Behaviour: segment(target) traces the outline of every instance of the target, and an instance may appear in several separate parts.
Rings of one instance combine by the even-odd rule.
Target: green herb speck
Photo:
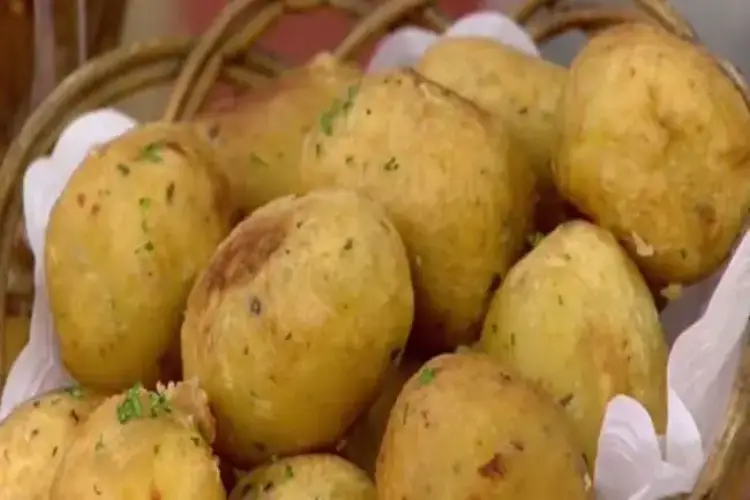
[[[292,479],[294,476],[294,472],[291,466],[290,465],[286,465],[285,467],[284,474],[286,479]]]
[[[356,96],[359,90],[359,85],[353,85],[347,88],[345,99],[343,101],[335,98],[328,110],[321,114],[320,119],[320,123],[321,129],[325,135],[332,135],[333,131],[333,122],[337,116],[349,111],[353,105]]]
[[[82,398],[83,394],[82,389],[78,386],[71,386],[73,387],[66,388],[65,391],[66,392],[72,397],[76,399],[78,399]]]
[[[154,143],[150,143],[143,147],[140,153],[139,158],[141,160],[149,161],[154,163],[158,163],[162,161],[162,157],[161,155],[164,145],[160,142],[156,142]]]
[[[320,118],[320,123],[321,129],[325,135],[331,136],[333,132],[333,121],[337,113],[337,107],[338,102],[334,100],[334,107],[323,113]]]
[[[165,394],[157,392],[149,392],[149,396],[150,414],[152,417],[156,417],[162,414],[171,413],[171,407],[170,407]]]
[[[429,384],[434,380],[436,373],[436,369],[427,367],[421,370],[419,374],[419,381],[421,385],[425,385]]]
[[[150,252],[154,250],[154,246],[152,242],[151,241],[147,241],[144,245],[144,247],[143,247],[146,251]]]
[[[117,416],[119,423],[124,425],[131,420],[148,416],[154,418],[166,413],[171,413],[171,409],[165,395],[159,392],[144,391],[142,384],[138,383],[126,392],[125,397],[117,407]],[[145,409],[141,397],[144,392],[148,398],[148,407]]]
[[[347,95],[345,100],[342,105],[342,110],[347,111],[352,107],[354,100],[356,96],[359,91],[360,85],[355,83],[347,88]]]
[[[135,418],[141,418],[143,415],[143,407],[140,398],[140,394],[143,389],[142,385],[138,383],[126,392],[125,397],[117,406],[117,417],[120,424],[125,424]]]
[[[150,208],[151,204],[151,200],[148,198],[143,197],[139,199],[139,205],[142,209],[146,210]]]

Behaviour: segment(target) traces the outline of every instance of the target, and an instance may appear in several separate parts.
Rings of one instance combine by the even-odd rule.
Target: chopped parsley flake
[[[171,413],[171,409],[165,395],[163,393],[148,391],[144,391],[142,384],[138,383],[126,392],[125,397],[118,405],[116,410],[119,423],[123,425],[134,419],[143,418],[147,416],[154,418],[167,413]],[[147,407],[145,408],[141,396],[144,392],[148,397]]]
[[[285,467],[284,474],[286,479],[292,479],[294,476],[294,472],[291,466],[290,465],[286,465]]]
[[[429,384],[434,380],[436,373],[436,369],[428,367],[421,370],[419,374],[419,381],[421,385],[425,385]]]
[[[162,142],[148,143],[140,152],[139,159],[142,160],[149,161],[153,163],[158,163],[162,161],[162,157],[161,154],[164,146]]]
[[[157,392],[149,392],[150,415],[153,417],[157,417],[161,414],[167,413],[171,413],[171,407],[170,407],[165,394]]]
[[[356,96],[359,90],[359,85],[353,85],[347,88],[345,99],[343,101],[339,99],[335,99],[328,110],[321,114],[320,119],[320,123],[321,129],[325,135],[332,135],[333,131],[333,121],[340,115],[349,111],[353,105]]]
[[[342,109],[347,112],[352,106],[356,96],[359,91],[360,85],[358,84],[348,86],[347,91],[347,95],[345,101],[343,102]]]
[[[320,120],[320,125],[322,130],[325,135],[332,135],[333,129],[333,121],[336,113],[335,108],[333,108],[325,112],[321,115]]]
[[[82,389],[78,386],[71,386],[73,387],[66,388],[65,391],[66,392],[72,397],[76,399],[78,399],[82,398],[83,394]]]
[[[143,389],[143,386],[139,383],[127,391],[124,399],[117,407],[117,415],[118,421],[122,424],[124,424],[135,418],[141,418],[143,415],[143,409],[140,397],[140,393]]]

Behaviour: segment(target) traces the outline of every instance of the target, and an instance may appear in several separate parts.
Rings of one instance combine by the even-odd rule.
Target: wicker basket
[[[429,0],[386,0],[374,6],[365,0],[235,0],[227,6],[201,38],[148,42],[112,51],[75,71],[35,110],[11,145],[0,167],[0,233],[4,236],[0,245],[0,268],[6,276],[30,274],[28,261],[14,267],[14,245],[21,221],[20,183],[27,165],[52,147],[63,127],[78,114],[94,108],[111,105],[144,89],[174,81],[173,91],[163,116],[165,120],[189,119],[198,112],[215,84],[220,81],[242,88],[257,87],[287,68],[282,61],[254,49],[254,44],[262,33],[284,15],[326,6],[343,11],[354,20],[350,32],[331,52],[343,59],[353,58],[369,42],[402,24],[417,24],[442,33],[451,23]],[[574,28],[590,34],[614,24],[638,20],[658,24],[680,37],[698,43],[693,30],[664,0],[634,0],[637,8],[618,8],[553,0],[529,0],[512,16],[526,27],[538,44]],[[702,472],[694,492],[683,498],[731,500],[750,497],[750,442],[750,428],[747,424],[750,399],[750,348],[746,345],[720,439]],[[750,106],[750,94],[738,71],[728,61],[716,60],[741,92]],[[0,286],[0,311],[7,310],[8,300],[28,300],[30,296],[15,296],[10,278]],[[6,319],[0,314],[0,335]]]
[[[4,43],[0,45],[0,122],[0,158],[5,154],[11,141],[30,111],[34,84],[35,44],[35,18],[34,3],[30,0],[0,0],[0,29]],[[79,64],[80,43],[85,41],[85,53],[89,56],[96,56],[116,47],[119,39],[127,0],[92,0],[87,3],[84,17],[79,17],[78,3],[70,1],[52,3],[52,35],[49,39],[52,50],[50,64],[51,74],[41,79],[49,81],[36,88],[40,93],[46,91],[45,85],[54,85],[56,77],[64,77],[76,69]],[[8,276],[8,288],[11,293],[5,303],[4,313],[11,315],[11,327],[21,331],[28,330],[33,282],[30,270],[34,259],[18,231],[12,244],[12,268]],[[1,349],[5,348],[8,352],[0,352],[0,387],[9,369],[7,360],[17,353],[25,339],[19,335],[10,340],[3,336]]]

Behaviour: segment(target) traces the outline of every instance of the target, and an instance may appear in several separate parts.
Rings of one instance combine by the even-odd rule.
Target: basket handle
[[[399,1],[381,3],[375,8],[359,23],[353,28],[345,38],[333,51],[333,55],[339,58],[348,58],[369,40],[383,33],[398,20],[404,17],[408,13],[432,4],[432,0],[397,0]]]
[[[186,115],[190,115],[196,111],[214,83],[219,72],[224,58],[235,55],[251,45],[265,29],[279,19],[284,12],[284,2],[277,0],[233,0],[222,10],[190,54],[171,94],[163,115],[163,121],[174,121]],[[244,28],[236,31],[232,28],[245,24]],[[300,7],[309,8],[313,2],[308,2]]]
[[[669,31],[682,38],[689,40],[698,40],[694,29],[671,5],[668,0],[634,0],[642,9]]]
[[[538,21],[530,22],[527,28],[532,39],[538,44],[543,43],[572,30],[580,30],[590,34],[619,24],[631,22],[643,22],[660,25],[660,23],[645,13],[636,10],[624,8],[603,8],[599,6],[571,5],[560,5],[548,16]]]

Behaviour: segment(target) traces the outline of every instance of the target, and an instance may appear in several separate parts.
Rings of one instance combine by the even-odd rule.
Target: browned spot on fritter
[[[507,372],[503,371],[498,371],[497,374],[498,378],[501,383],[508,383],[513,381],[513,378],[511,374]]]
[[[166,200],[167,204],[171,204],[173,200],[174,196],[175,186],[174,182],[170,182],[167,187],[166,190]]]
[[[164,147],[184,157],[187,156],[187,152],[181,144],[175,141],[167,141],[164,143]]]
[[[213,123],[208,127],[207,132],[208,136],[210,140],[215,141],[219,136],[221,132],[221,127],[219,123]]]
[[[241,498],[244,498],[250,494],[252,490],[254,485],[251,483],[247,483],[242,486],[241,491],[241,495],[240,493]]]
[[[98,203],[94,203],[91,208],[91,214],[95,216],[96,215],[99,213],[101,208],[99,204]]]
[[[711,205],[704,203],[699,203],[695,205],[694,209],[698,217],[705,225],[710,226],[714,225],[717,221],[717,216],[715,210]]]
[[[76,201],[79,207],[84,207],[86,200],[86,195],[83,193],[78,193],[76,197]]]
[[[156,485],[152,483],[151,485],[150,492],[150,500],[160,500],[162,499],[162,495],[160,491]]]
[[[262,219],[248,220],[239,225],[219,249],[206,270],[204,277],[204,284],[206,297],[237,285],[250,281],[266,263],[270,256],[280,248],[287,236],[290,216],[281,217],[271,217]]]
[[[478,473],[483,477],[494,480],[502,480],[507,473],[507,468],[501,453],[497,453],[492,456],[492,458],[487,462],[478,468]]]
[[[561,398],[560,397],[559,404],[564,408],[565,408],[570,404],[574,397],[573,393],[568,393],[570,394],[567,394]]]
[[[408,402],[404,405],[402,413],[402,425],[405,424],[410,413],[410,405]]]
[[[424,424],[424,428],[428,428],[431,426],[431,422],[429,412],[425,410],[421,410],[421,414]]]

